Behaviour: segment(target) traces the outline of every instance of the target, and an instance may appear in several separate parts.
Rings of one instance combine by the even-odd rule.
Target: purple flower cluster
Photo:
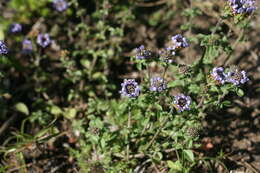
[[[175,96],[174,101],[173,101],[178,111],[179,112],[183,112],[185,110],[190,110],[191,98],[188,96],[186,96],[182,94],[179,94]]]
[[[14,23],[10,25],[10,29],[9,29],[11,33],[16,33],[21,32],[22,28],[21,24],[15,23]]]
[[[256,10],[255,1],[253,0],[228,0],[231,7],[232,8],[232,12],[235,14],[250,14]]]
[[[118,92],[123,96],[125,96],[131,98],[139,97],[141,89],[137,82],[133,79],[125,79],[123,83],[121,83],[121,90]],[[177,109],[178,112],[182,112],[185,110],[190,110],[191,100],[191,98],[182,94],[177,94],[179,95],[176,95],[173,101],[174,104]],[[164,78],[157,77],[155,77],[151,79],[151,85],[150,89],[151,91],[160,92],[166,89],[166,82],[162,79]]]
[[[30,40],[26,39],[24,39],[22,43],[22,52],[26,54],[27,54],[31,53],[33,49],[32,44],[32,42]]]
[[[6,45],[3,41],[0,40],[0,55],[5,54],[9,53],[8,52],[8,49]]]
[[[188,47],[189,45],[187,39],[180,34],[178,34],[176,35],[171,38],[172,40],[172,41],[171,45],[167,47],[167,51],[168,50],[174,51],[179,49]]]
[[[153,91],[160,92],[166,89],[166,83],[164,79],[160,77],[153,77],[152,79],[151,77],[150,83],[151,81],[150,91]]]
[[[236,69],[236,70],[229,72],[228,73],[227,81],[234,84],[235,85],[243,84],[247,82],[249,80],[247,76],[245,71],[243,70],[244,71],[240,71]]]
[[[216,82],[220,84],[224,84],[226,81],[227,76],[224,72],[224,68],[222,67],[217,67],[213,68],[211,75],[212,77]]]
[[[143,59],[147,59],[151,58],[152,53],[151,52],[151,51],[145,49],[145,48],[142,44],[141,46],[135,49],[136,57],[136,59],[140,60]]]
[[[133,79],[125,79],[123,83],[121,84],[122,88],[120,92],[122,94],[120,95],[126,96],[132,98],[139,96],[141,88],[140,90],[140,88],[137,82]]]
[[[67,9],[68,5],[68,3],[64,0],[53,0],[53,5],[56,10],[60,12],[61,12]]]
[[[37,42],[40,46],[44,48],[48,46],[51,42],[51,40],[49,34],[45,33],[47,34],[39,34],[37,37]]]
[[[249,80],[247,76],[245,71],[240,71],[237,69],[231,71],[227,73],[224,72],[224,68],[222,67],[215,67],[212,72],[211,75],[211,76],[217,83],[222,84],[227,83],[225,82],[233,83],[235,85],[243,84],[247,82]]]

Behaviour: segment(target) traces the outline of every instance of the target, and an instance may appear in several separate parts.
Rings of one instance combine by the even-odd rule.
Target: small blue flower
[[[137,82],[133,79],[125,79],[123,83],[121,84],[122,88],[120,92],[122,96],[126,96],[131,98],[139,96],[141,88],[140,90],[140,88]]]
[[[224,84],[226,82],[227,74],[224,73],[224,68],[222,67],[217,67],[213,68],[211,75],[214,80],[218,83],[220,84]]]
[[[169,44],[171,45],[167,47],[167,50],[175,50],[188,47],[189,45],[187,39],[180,34],[178,34],[176,35],[171,38],[172,40],[171,44]]]
[[[152,53],[151,52],[151,51],[145,49],[145,48],[142,44],[141,46],[135,49],[136,57],[136,59],[140,60],[143,59],[147,59],[151,58]]]
[[[232,11],[235,14],[249,14],[253,13],[256,9],[255,2],[254,0],[228,0],[229,2],[230,7],[231,5]]]
[[[236,70],[229,72],[228,71],[227,78],[227,82],[233,83],[235,85],[243,84],[247,82],[249,80],[247,76],[245,71],[243,70],[244,71],[240,71],[236,69]]]
[[[5,54],[9,53],[8,52],[8,49],[6,45],[3,41],[0,40],[0,55]]]
[[[26,54],[27,54],[31,53],[33,49],[32,44],[32,42],[30,40],[26,39],[24,39],[22,43],[22,52]]]
[[[14,23],[10,25],[10,29],[9,29],[11,33],[16,33],[21,32],[22,28],[21,24],[15,23]]]
[[[48,46],[51,42],[51,40],[49,34],[45,33],[47,34],[39,34],[37,37],[37,42],[40,46],[44,48]]]
[[[68,3],[64,0],[53,0],[53,5],[56,10],[60,12],[61,12],[67,9],[68,5]]]
[[[166,89],[166,83],[164,79],[160,77],[153,77],[152,79],[151,77],[150,83],[151,81],[150,91],[160,92]]]
[[[191,98],[188,96],[186,96],[182,94],[177,94],[179,95],[176,95],[174,99],[174,103],[178,111],[179,112],[183,112],[185,110],[190,110]]]

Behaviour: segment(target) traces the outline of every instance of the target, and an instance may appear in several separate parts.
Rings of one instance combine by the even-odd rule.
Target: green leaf
[[[222,102],[223,106],[230,107],[232,105],[230,101],[227,100]]]
[[[88,69],[89,67],[90,69],[91,64],[89,60],[85,58],[80,60],[81,65]]]
[[[237,95],[240,97],[244,96],[244,91],[243,90],[239,88],[239,89],[236,90]]]
[[[77,114],[77,110],[74,108],[71,108],[67,109],[68,110],[64,113],[64,117],[69,118],[67,119],[71,119],[75,118],[76,114]]]
[[[29,115],[29,109],[28,108],[24,103],[20,102],[16,104],[15,107],[16,110],[26,115]]]
[[[192,90],[192,93],[199,93],[201,89],[201,87],[199,87],[199,86],[195,84],[192,84],[188,87],[191,92]]]
[[[101,147],[104,148],[105,148],[106,144],[106,141],[102,138],[100,141]]]
[[[92,79],[102,79],[104,75],[102,74],[104,73],[99,72],[95,72],[97,73],[94,73],[92,77],[94,78]]]
[[[155,103],[154,106],[157,110],[161,110],[162,112],[163,109],[161,105],[157,103]]]
[[[95,126],[96,127],[102,129],[104,125],[103,121],[99,118],[98,118],[94,120]]]
[[[62,114],[62,110],[57,106],[53,105],[52,107],[51,105],[50,113],[54,115],[57,115]]]
[[[49,128],[45,128],[39,131],[35,136],[35,138],[39,138],[43,136],[49,131],[51,127],[47,127]]]
[[[181,165],[180,161],[173,162],[173,161],[168,160],[167,163],[169,168],[170,168],[177,171],[181,171],[182,169],[182,165]]]
[[[168,89],[169,88],[171,88],[179,86],[184,86],[184,81],[180,80],[175,80],[170,82],[167,84]]]
[[[143,70],[142,69],[142,63],[137,63],[136,66],[139,71]]]
[[[4,40],[4,32],[2,27],[0,27],[0,40]]]
[[[212,45],[211,45],[207,46],[207,47],[204,59],[203,58],[203,63],[206,64],[211,64],[214,60],[219,54],[219,50],[218,46]]]
[[[210,91],[215,92],[219,92],[219,90],[217,86],[216,85],[212,85],[210,89]]]
[[[192,151],[193,150],[183,150],[183,152],[185,156],[189,161],[194,162],[194,155]]]
[[[153,158],[154,160],[159,162],[160,161],[162,160],[163,156],[161,152],[155,152],[153,156]]]

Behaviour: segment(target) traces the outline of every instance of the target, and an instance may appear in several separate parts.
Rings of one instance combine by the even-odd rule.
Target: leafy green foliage
[[[69,8],[61,14],[52,8],[52,0],[11,0],[6,7],[15,11],[9,19],[0,16],[0,38],[7,40],[10,51],[8,55],[0,57],[0,103],[1,120],[5,120],[11,115],[19,114],[20,119],[16,131],[9,136],[2,151],[6,157],[13,154],[22,165],[20,171],[25,171],[26,158],[23,153],[18,151],[25,149],[28,145],[47,144],[50,149],[54,140],[58,140],[58,136],[66,134],[69,139],[70,145],[65,149],[75,161],[78,169],[82,172],[93,172],[98,169],[104,172],[137,172],[155,165],[166,168],[167,172],[190,172],[202,159],[195,151],[201,147],[201,139],[199,135],[205,116],[216,110],[232,106],[232,98],[235,92],[241,98],[244,94],[241,85],[235,86],[230,83],[222,85],[212,78],[211,71],[221,54],[233,54],[229,35],[223,32],[221,26],[214,26],[210,34],[202,34],[192,31],[198,27],[192,20],[204,14],[198,7],[184,8],[185,4],[177,4],[180,9],[172,10],[176,5],[168,2],[160,8],[151,7],[152,12],[143,7],[139,7],[137,2],[132,1],[106,0],[89,1],[73,0],[69,1]],[[179,26],[181,30],[189,32],[191,48],[185,48],[188,52],[194,45],[201,50],[202,55],[195,57],[194,61],[185,66],[187,70],[180,70],[182,66],[177,59],[183,56],[183,51],[177,51],[172,63],[161,61],[156,52],[150,60],[137,60],[132,54],[134,47],[141,42],[157,43],[166,42],[167,37],[159,32],[166,30],[172,30],[170,23],[173,17],[185,21]],[[133,76],[141,86],[141,94],[136,98],[119,97],[120,84],[126,76]],[[160,75],[167,83],[167,88],[161,92],[150,92],[150,78],[157,75],[157,69],[164,71]],[[191,98],[190,109],[182,112],[174,102],[176,93],[183,93]],[[38,33],[51,33],[52,45],[44,49],[37,45],[37,37]],[[22,23],[24,28],[22,33],[12,36],[8,31],[10,21]],[[21,43],[24,38],[29,38],[33,45],[33,53],[24,55],[21,50]],[[139,27],[140,23],[144,23],[155,29],[148,34]],[[158,31],[158,40],[151,42],[156,38],[154,31]],[[140,12],[144,9],[144,17]],[[221,20],[228,19],[229,15]],[[139,30],[144,32],[138,35]],[[241,23],[242,18],[237,17]],[[7,169],[3,167],[0,171]]]

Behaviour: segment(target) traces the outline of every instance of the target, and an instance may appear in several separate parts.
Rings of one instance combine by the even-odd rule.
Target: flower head
[[[211,75],[211,76],[216,82],[220,84],[224,84],[226,82],[227,74],[224,73],[224,68],[222,67],[217,67],[213,68]]]
[[[22,52],[26,54],[31,53],[33,49],[32,44],[32,42],[30,40],[26,39],[24,39],[22,43]]]
[[[53,5],[56,10],[60,12],[61,12],[67,9],[68,5],[68,3],[64,0],[53,0]]]
[[[182,94],[177,94],[179,95],[176,95],[174,99],[174,103],[177,108],[178,112],[183,112],[185,110],[190,110],[191,98],[188,96],[186,96]]]
[[[166,83],[164,79],[160,77],[153,77],[152,79],[151,77],[150,83],[151,81],[150,91],[155,91],[160,92],[166,89]]]
[[[136,59],[140,59],[138,60],[145,59],[149,59],[150,58],[152,54],[151,51],[145,49],[145,48],[142,44],[141,46],[135,49],[136,57]]]
[[[45,33],[47,34],[39,34],[37,37],[37,42],[40,46],[44,48],[48,46],[51,42],[49,34]]]
[[[255,1],[253,0],[227,0],[229,1],[229,5],[231,6],[233,14],[250,14],[254,11],[256,10]]]
[[[8,53],[8,49],[6,45],[3,41],[0,40],[0,55],[3,54],[7,54]]]
[[[188,135],[192,137],[199,137],[200,135],[199,131],[200,133],[200,129],[195,127],[190,127],[189,129],[188,127],[186,131],[187,135]]]
[[[189,45],[186,38],[181,35],[182,34],[178,34],[174,36],[172,36],[171,40],[172,38],[172,41],[170,45],[170,46],[167,47],[168,50],[175,50],[188,47]]]
[[[172,63],[173,62],[173,58],[175,54],[175,51],[169,50],[166,48],[163,49],[159,51],[159,55],[161,60],[167,63]]]
[[[125,96],[130,97],[130,98],[139,96],[140,92],[140,88],[137,82],[133,79],[125,79],[123,83],[121,84],[122,88],[120,92],[123,96]]]
[[[189,74],[187,73],[191,72],[191,68],[187,65],[183,64],[180,64],[178,70],[180,74]]]
[[[21,24],[15,23],[14,23],[10,25],[10,29],[9,29],[11,33],[16,33],[21,32],[22,28]]]
[[[235,85],[243,84],[247,82],[249,80],[247,76],[245,71],[243,70],[244,71],[239,71],[237,68],[236,70],[229,72],[228,71],[227,77],[227,81],[234,84]]]

